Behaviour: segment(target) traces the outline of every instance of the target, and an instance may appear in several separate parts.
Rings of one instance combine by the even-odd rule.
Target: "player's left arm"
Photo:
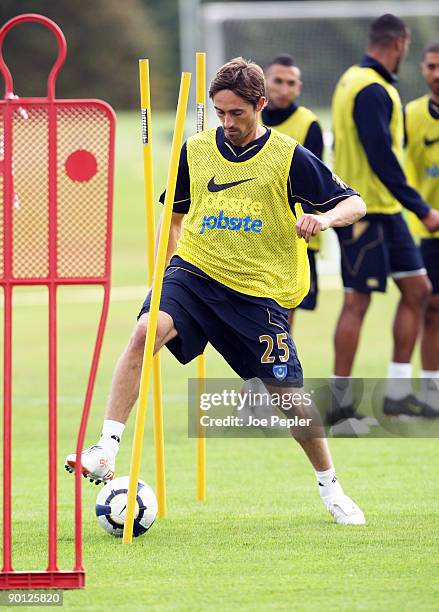
[[[288,183],[289,204],[294,214],[298,217],[296,208],[300,204],[321,214],[306,213],[299,216],[296,223],[296,229],[298,236],[303,238],[307,241],[314,235],[331,227],[342,227],[356,222],[366,214],[366,206],[357,192],[348,186],[337,176],[319,159],[305,148],[298,145],[295,150],[292,162]]]
[[[352,195],[337,203],[334,208],[321,214],[304,214],[300,216],[296,223],[296,231],[298,236],[303,238],[308,242],[312,236],[316,236],[319,232],[324,231],[331,227],[343,227],[354,223],[363,217],[366,213],[366,205],[359,195]]]

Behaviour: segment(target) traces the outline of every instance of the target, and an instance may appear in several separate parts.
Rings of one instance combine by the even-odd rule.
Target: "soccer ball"
[[[99,523],[105,531],[116,537],[122,537],[125,519],[127,500],[127,495],[129,480],[128,476],[120,477],[108,482],[100,491],[96,500],[96,515]],[[147,532],[154,522],[157,514],[158,506],[155,494],[151,487],[143,481],[139,479],[137,490],[136,503],[134,515],[133,534],[135,538]]]

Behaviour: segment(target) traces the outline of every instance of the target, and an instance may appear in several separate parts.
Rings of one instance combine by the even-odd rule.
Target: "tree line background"
[[[139,102],[137,62],[140,57],[149,57],[153,71],[152,86],[155,107],[162,108],[172,107],[175,102],[179,68],[178,5],[176,0],[0,0],[0,26],[14,16],[25,13],[39,13],[52,19],[61,27],[67,40],[67,58],[58,78],[56,91],[59,98],[102,98],[118,109],[137,108]],[[3,54],[14,79],[14,90],[20,96],[45,96],[47,77],[56,57],[57,51],[55,37],[43,27],[37,24],[23,24],[8,33],[5,39]]]
[[[141,57],[148,57],[151,61],[152,78],[151,83],[155,108],[167,109],[175,106],[179,81],[180,64],[178,22],[178,0],[0,0],[0,25],[16,15],[30,12],[42,14],[54,20],[61,28],[66,36],[68,47],[67,60],[59,75],[57,86],[57,97],[66,98],[94,97],[104,99],[118,109],[133,109],[138,107],[137,59]],[[54,37],[40,25],[26,24],[18,27],[6,36],[4,48],[4,57],[14,77],[14,91],[21,96],[45,96],[45,85],[49,71],[56,57],[56,43]]]

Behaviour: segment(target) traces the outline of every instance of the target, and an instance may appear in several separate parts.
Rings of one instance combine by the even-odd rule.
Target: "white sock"
[[[351,407],[353,403],[352,386],[352,380],[350,376],[341,376],[333,375],[331,379],[331,392],[335,400],[337,405],[341,408]]]
[[[246,380],[244,387],[246,392],[251,392],[251,394],[262,393],[267,393],[267,390],[264,384],[260,378],[255,377],[255,378],[250,379]]]
[[[125,427],[123,423],[109,419],[105,419],[103,423],[102,432],[99,444],[101,446],[109,452],[115,456],[119,450],[120,441]]]
[[[315,472],[319,487],[319,491],[321,496],[325,502],[330,499],[343,495],[343,491],[341,486],[337,480],[334,467],[332,467],[327,470],[321,471],[315,470]]]
[[[411,363],[400,363],[390,362],[388,368],[388,379],[386,385],[386,396],[394,400],[402,399],[412,393],[412,386],[411,382],[412,372],[412,367]]]
[[[433,407],[437,410],[439,410],[438,394],[439,392],[439,371],[421,370],[420,373],[421,382],[420,399]]]
[[[420,378],[424,380],[422,381],[422,385],[424,385],[424,381],[426,378],[431,383],[430,387],[434,386],[439,389],[439,370],[421,370],[420,373]]]

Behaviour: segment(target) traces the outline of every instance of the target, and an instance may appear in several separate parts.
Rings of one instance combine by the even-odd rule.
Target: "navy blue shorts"
[[[421,239],[420,248],[421,253],[427,273],[432,285],[432,294],[439,294],[439,238]]]
[[[310,272],[310,288],[308,293],[298,307],[299,308],[307,310],[314,310],[317,304],[318,290],[318,280],[316,264],[316,251],[309,249],[307,250]]]
[[[204,352],[207,342],[211,343],[238,375],[244,379],[259,378],[272,385],[299,387],[303,385],[302,369],[293,340],[289,332],[288,311],[269,298],[253,298],[235,291],[206,276],[201,270],[199,274],[178,265],[183,261],[174,258],[165,272],[160,305],[160,309],[171,316],[178,335],[167,343],[167,347],[181,364],[185,364]],[[138,316],[149,311],[151,293],[149,293]],[[191,270],[199,270],[184,262]]]
[[[336,229],[341,251],[341,265],[344,288],[364,293],[375,291],[385,292],[388,275],[395,279],[421,274],[425,274],[425,268],[420,252],[413,239],[402,215],[400,213],[391,215],[367,215],[360,221],[350,226]]]

